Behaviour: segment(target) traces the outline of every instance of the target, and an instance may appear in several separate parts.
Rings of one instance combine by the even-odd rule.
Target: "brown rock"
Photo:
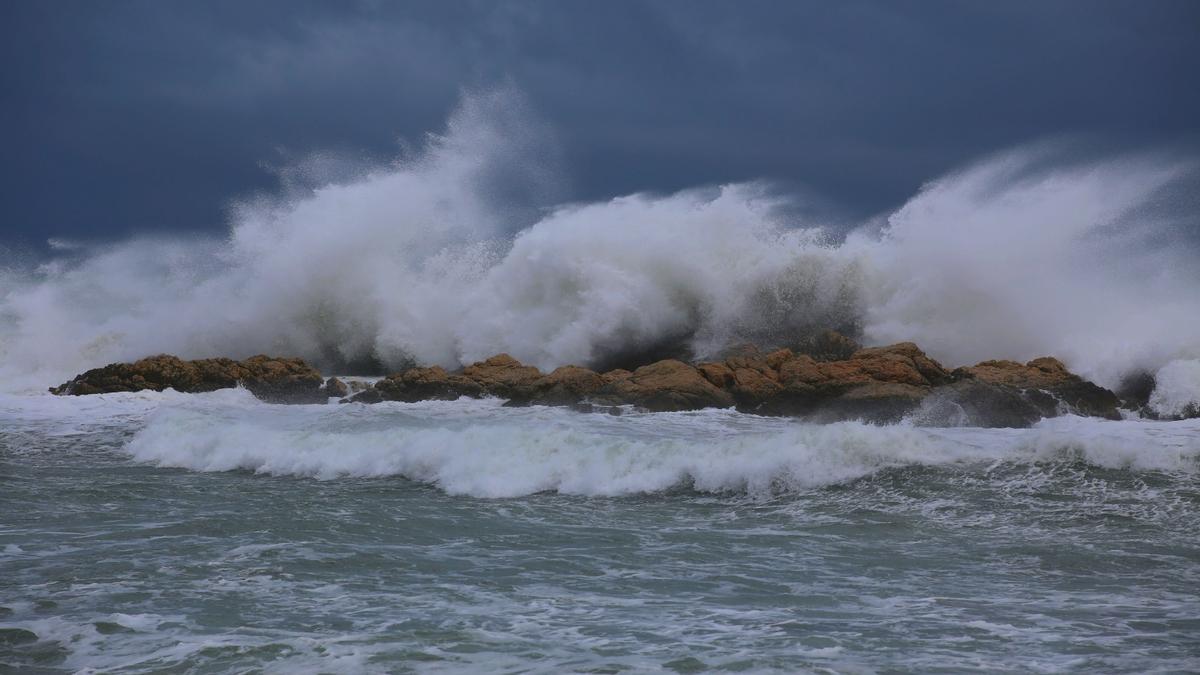
[[[937,362],[926,355],[913,342],[905,342],[883,347],[862,349],[856,352],[851,356],[851,360],[863,360],[877,363],[891,361],[915,370],[918,375],[917,379],[921,380],[924,384],[935,385],[949,382],[951,378],[948,371]]]
[[[961,389],[982,397],[980,384],[1008,390],[1007,396],[1019,395],[1029,400],[1036,412],[1026,412],[1025,417],[1029,418],[1040,412],[1042,417],[1058,415],[1060,404],[1070,412],[1082,415],[1119,419],[1120,398],[1115,394],[1070,372],[1061,361],[1051,357],[1042,357],[1023,364],[1007,360],[991,360],[982,362],[972,367],[957,369],[954,374],[960,379],[974,380],[975,385],[960,385]],[[987,395],[992,398],[1002,395],[993,392]]]
[[[772,369],[777,371],[783,363],[796,357],[793,351],[785,348],[772,352],[765,357],[766,364]]]
[[[602,388],[605,384],[604,378],[592,370],[576,366],[562,366],[537,380],[532,386],[534,392],[528,402],[545,405],[569,405],[576,404]]]
[[[599,391],[596,397],[599,402],[611,404],[632,404],[654,411],[668,411],[691,410],[712,407],[730,407],[735,402],[729,393],[715,386],[704,377],[697,368],[676,360],[668,359],[636,369],[630,377],[612,382]]]
[[[538,381],[542,378],[542,373],[535,367],[522,365],[519,361],[507,354],[500,354],[466,367],[463,371],[462,376],[477,383],[486,394],[503,398],[512,398],[531,399],[536,394]]]
[[[726,389],[731,388],[735,383],[735,378],[734,371],[724,363],[706,362],[698,365],[697,369],[703,377],[715,386],[719,388]]]
[[[433,367],[412,368],[400,373],[392,374],[376,383],[374,390],[379,400],[410,402],[425,400],[455,400],[463,396],[475,398],[482,396],[484,392],[482,387],[474,381],[459,375],[451,375],[438,365]],[[358,395],[353,400],[363,402],[374,402],[375,396],[366,396]]]
[[[734,371],[734,381],[731,392],[739,408],[753,410],[778,395],[782,390],[782,386],[777,382],[778,374],[772,370],[764,371],[752,368],[739,368]]]
[[[322,389],[324,380],[319,372],[299,358],[281,358],[258,355],[240,362],[225,358],[205,359],[186,361],[170,355],[157,355],[129,363],[116,363],[88,371],[49,391],[59,395],[80,395],[147,390],[161,391],[169,388],[186,393],[199,393],[243,385],[256,396],[269,402],[302,403],[324,402],[326,397]]]
[[[335,377],[327,379],[322,389],[322,393],[327,397],[332,397],[341,398],[347,396],[350,390],[347,384]]]
[[[623,369],[613,369],[601,374],[601,378],[604,384],[609,384],[629,378],[632,374],[631,371]]]

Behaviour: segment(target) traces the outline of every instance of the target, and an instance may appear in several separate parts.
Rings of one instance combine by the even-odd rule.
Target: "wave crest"
[[[1169,196],[1195,182],[1195,163],[1148,155],[1065,163],[1048,147],[1012,151],[931,183],[893,215],[844,235],[789,216],[786,202],[754,183],[548,208],[558,194],[553,148],[515,93],[502,91],[467,97],[443,135],[431,137],[422,151],[392,165],[284,198],[241,203],[227,240],[139,240],[101,247],[68,248],[35,270],[0,272],[0,375],[6,389],[41,389],[89,367],[166,351],[187,358],[275,353],[303,356],[330,370],[394,369],[414,361],[453,367],[504,351],[545,369],[566,363],[600,364],[621,354],[670,346],[702,358],[735,343],[785,344],[827,327],[859,331],[868,344],[912,339],[950,367],[989,358],[1027,359],[1053,353],[1074,370],[1112,387],[1130,370],[1155,371],[1174,359],[1200,358],[1200,257]]]

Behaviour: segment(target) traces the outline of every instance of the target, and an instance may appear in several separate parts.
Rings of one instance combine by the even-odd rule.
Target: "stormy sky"
[[[218,231],[226,227],[230,200],[277,187],[276,168],[320,150],[380,161],[441,126],[464,88],[514,85],[553,128],[564,159],[569,199],[594,199],[641,190],[668,191],[698,185],[761,178],[810,189],[851,214],[867,215],[900,203],[927,180],[981,154],[1064,134],[1110,145],[1140,147],[1194,142],[1200,130],[1200,2],[1180,1],[920,2],[685,1],[405,2],[7,0],[0,6],[3,160],[0,178],[0,227],[5,241],[43,242],[49,237],[111,239],[143,232]]]

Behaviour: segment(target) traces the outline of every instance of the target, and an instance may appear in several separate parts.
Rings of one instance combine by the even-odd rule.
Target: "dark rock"
[[[322,388],[323,394],[328,398],[342,398],[348,396],[350,389],[346,384],[337,378],[334,377],[327,380]]]
[[[382,402],[384,399],[381,393],[374,388],[361,391],[348,398],[342,400],[341,403],[353,403],[374,404]]]
[[[1083,379],[1072,373],[1059,361],[1051,357],[1042,357],[1023,364],[1014,361],[998,360],[981,362],[975,366],[955,371],[960,376],[969,375],[980,382],[1016,390],[1029,398],[1035,407],[1042,408],[1036,398],[1048,396],[1055,401],[1055,413],[1044,416],[1055,416],[1060,403],[1069,412],[1081,415],[1103,417],[1109,419],[1122,419],[1118,410],[1122,402],[1115,393]]]
[[[161,391],[169,388],[186,393],[199,393],[243,385],[257,397],[270,402],[293,403],[316,403],[326,401],[322,388],[324,380],[319,372],[300,359],[271,357],[260,355],[241,361],[221,358],[186,361],[170,355],[158,355],[133,362],[112,364],[86,372],[50,391],[58,395],[81,395],[148,390]]]
[[[1128,409],[1141,411],[1145,414],[1149,412],[1148,405],[1151,395],[1156,387],[1156,379],[1152,373],[1142,371],[1129,374],[1122,378],[1115,393],[1121,398],[1123,406]]]
[[[485,394],[485,390],[475,381],[461,375],[452,375],[439,366],[422,368],[412,368],[403,372],[391,375],[376,383],[374,390],[382,400],[409,402],[415,402],[423,400],[455,400],[461,397],[479,398]]]

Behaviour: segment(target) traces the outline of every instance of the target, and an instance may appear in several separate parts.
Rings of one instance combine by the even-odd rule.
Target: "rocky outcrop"
[[[542,374],[537,368],[523,365],[516,359],[507,354],[500,354],[468,366],[462,372],[463,377],[479,385],[483,393],[500,398],[532,399],[536,392],[538,381],[542,379]]]
[[[663,359],[631,370],[617,369],[602,373],[578,366],[562,366],[546,374],[504,353],[470,365],[455,374],[439,366],[407,368],[345,398],[351,388],[335,378],[328,381],[301,360],[256,356],[241,362],[228,359],[183,360],[164,355],[89,371],[51,391],[66,395],[173,388],[183,392],[199,392],[242,385],[264,400],[284,402],[323,402],[332,396],[363,403],[493,397],[505,399],[508,405],[555,405],[581,410],[619,412],[618,406],[630,406],[649,411],[678,411],[732,407],[753,414],[795,416],[818,421],[854,419],[885,423],[907,418],[929,425],[1027,426],[1040,419],[1068,413],[1118,419],[1119,396],[1072,373],[1058,360],[1046,357],[1022,364],[1012,361],[987,361],[950,372],[910,342],[866,349],[833,332],[804,344],[805,352],[784,348],[765,353],[749,344],[729,351],[722,359],[692,365],[677,359]]]
[[[994,397],[996,391],[1011,396],[1021,396],[1031,408],[1025,417],[1049,417],[1064,413],[1120,419],[1121,400],[1115,393],[1088,381],[1072,373],[1057,358],[1043,357],[1025,363],[1003,360],[984,361],[972,367],[958,369],[954,372],[962,390],[979,394],[983,385],[994,390],[987,396]],[[971,396],[966,396],[963,401],[971,403]]]
[[[652,411],[677,411],[716,407],[731,407],[734,403],[732,395],[708,381],[697,368],[677,360],[668,359],[638,368],[627,377],[615,379],[597,392],[593,398],[598,402],[612,405],[631,404]]]
[[[415,368],[381,380],[373,390],[355,395],[353,401],[449,399],[464,396],[495,396],[508,399],[508,405],[632,405],[649,411],[678,411],[717,407],[736,407],[743,411],[773,415],[800,415],[823,419],[861,418],[876,421],[895,421],[919,405],[930,389],[949,380],[948,372],[909,342],[888,347],[856,350],[848,359],[820,361],[811,356],[784,349],[765,354],[750,345],[733,350],[724,361],[702,363],[695,366],[670,358],[640,367],[633,371],[617,370],[601,373],[575,366],[563,366],[547,375],[504,354],[465,367],[460,375],[450,375],[440,368]]]
[[[371,403],[387,400],[406,402],[414,402],[424,400],[455,400],[463,396],[478,397],[483,396],[484,390],[478,383],[461,375],[452,375],[440,366],[414,368],[391,375],[376,383],[374,388],[356,394],[351,401]]]
[[[117,363],[90,370],[49,391],[58,395],[80,395],[148,390],[161,391],[169,388],[186,393],[200,393],[242,385],[257,397],[270,402],[293,403],[324,403],[331,396],[339,396],[339,387],[327,388],[321,373],[300,359],[272,357],[260,355],[240,361],[224,358],[185,360],[169,355],[157,355],[130,363]]]

